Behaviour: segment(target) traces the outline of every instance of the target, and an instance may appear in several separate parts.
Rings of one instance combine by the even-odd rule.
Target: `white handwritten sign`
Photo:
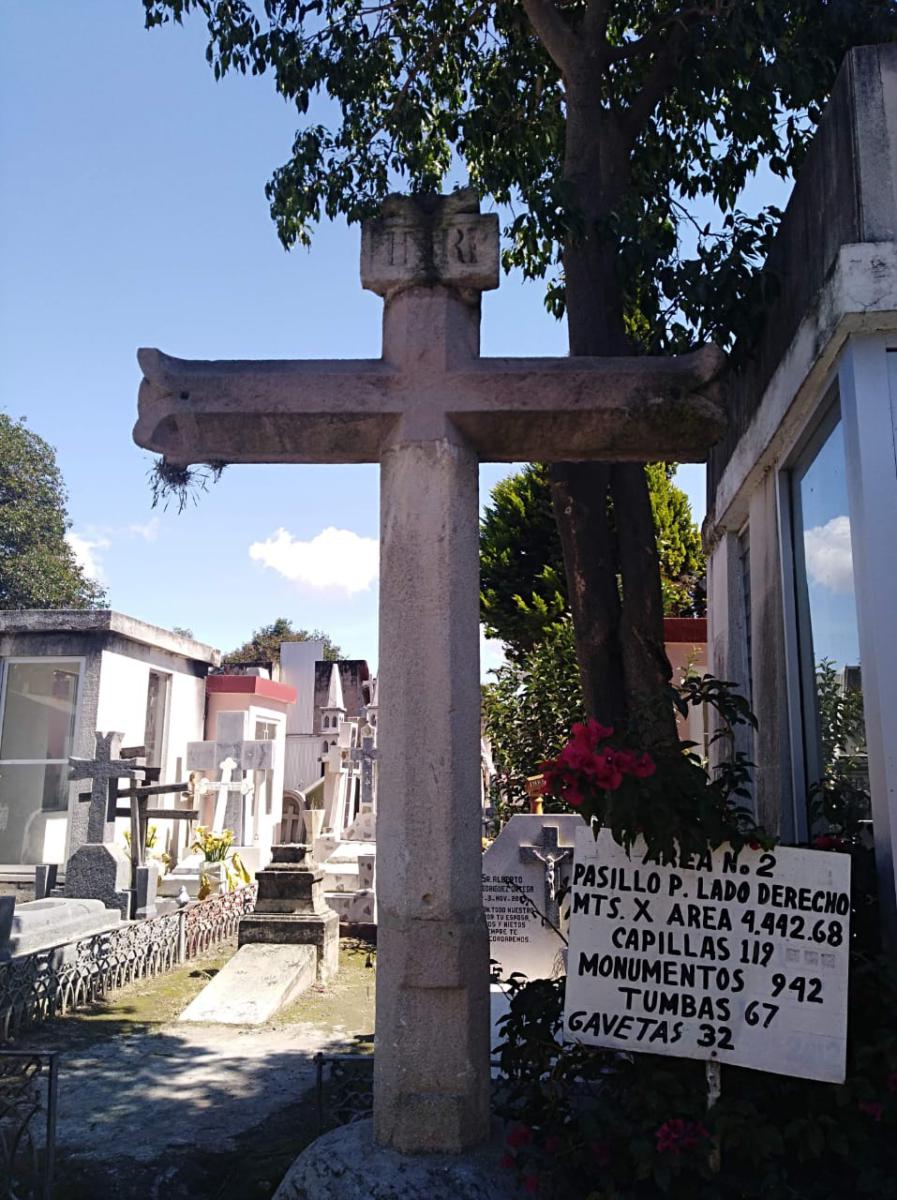
[[[770,852],[745,848],[736,856],[728,846],[670,867],[644,862],[644,847],[634,846],[630,857],[605,829],[596,839],[585,825],[576,831],[564,1021],[565,1040],[622,1050],[707,1059],[775,1073],[833,1082],[844,1081],[845,1061],[850,901],[850,859],[847,855],[778,847]]]

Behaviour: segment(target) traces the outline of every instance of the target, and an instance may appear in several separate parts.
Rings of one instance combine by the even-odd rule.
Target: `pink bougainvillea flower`
[[[710,1136],[704,1125],[699,1122],[687,1121],[681,1118],[672,1118],[659,1127],[655,1135],[657,1153],[668,1153],[675,1157],[679,1155],[682,1150],[694,1149]]]
[[[611,1156],[609,1143],[601,1140],[591,1141],[590,1147],[593,1156],[599,1167],[605,1168],[609,1166],[611,1161]]]
[[[533,1139],[533,1131],[529,1126],[521,1124],[517,1126],[509,1132],[506,1138],[506,1144],[515,1149],[520,1148],[530,1144]]]
[[[877,1101],[860,1101],[857,1106],[859,1110],[877,1122],[881,1121],[883,1113],[883,1106],[881,1102]]]
[[[632,774],[637,778],[642,779],[647,778],[655,774],[656,770],[656,765],[650,755],[645,752],[640,755],[636,760]]]

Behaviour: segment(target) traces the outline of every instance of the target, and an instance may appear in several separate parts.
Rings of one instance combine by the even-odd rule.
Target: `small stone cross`
[[[351,753],[352,762],[361,764],[361,799],[362,809],[366,806],[373,810],[373,766],[379,755],[372,736],[363,736],[361,748],[353,747]]]
[[[560,847],[558,826],[544,825],[541,831],[540,845],[521,845],[519,853],[521,862],[526,863],[538,862],[543,864],[545,869],[545,884],[544,915],[548,922],[556,928],[559,926],[560,916],[558,893],[561,882],[561,867],[565,862],[572,861],[574,853],[574,847]]]
[[[373,360],[187,362],[147,348],[137,353],[142,372],[135,440],[176,466],[205,462],[380,463],[380,742],[378,816],[378,960],[374,1124],[376,1141],[402,1153],[459,1152],[487,1138],[490,1127],[489,943],[482,905],[479,648],[478,469],[479,461],[701,461],[725,430],[725,414],[713,384],[725,358],[714,346],[677,357],[482,358],[479,353],[481,294],[499,283],[498,217],[480,213],[476,195],[467,189],[448,196],[391,197],[362,230],[361,284],[384,298],[382,356]]]
[[[69,757],[69,781],[88,779],[92,781],[91,792],[79,795],[79,800],[91,802],[88,815],[87,843],[110,843],[114,840],[117,779],[143,777],[144,762],[141,758],[118,759],[124,734],[117,732],[103,733],[96,731],[95,758],[91,760]]]

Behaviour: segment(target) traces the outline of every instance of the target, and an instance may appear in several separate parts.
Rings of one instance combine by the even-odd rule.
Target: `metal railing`
[[[226,894],[211,897],[180,910],[143,921],[131,922],[81,940],[0,963],[0,1043],[15,1037],[28,1025],[44,1021],[90,1003],[114,989],[142,978],[154,977],[208,950],[212,945],[234,935],[241,916],[254,910],[256,891],[255,885]]]
[[[0,1052],[0,1200],[51,1200],[53,1191],[58,1069],[57,1055],[52,1052],[4,1051]]]

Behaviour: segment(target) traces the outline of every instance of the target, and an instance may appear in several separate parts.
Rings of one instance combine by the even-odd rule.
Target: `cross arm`
[[[495,358],[481,359],[454,374],[451,400],[445,405],[451,420],[486,461],[656,460],[701,462],[725,430],[725,412],[716,382],[726,358],[716,346],[708,346],[685,355],[657,357]]]
[[[143,375],[139,391],[139,416],[133,433],[137,444],[161,454],[174,464],[185,465],[199,461],[254,462],[377,462],[382,444],[401,411],[391,397],[395,370],[382,360],[250,361],[192,361],[171,357],[155,349],[140,349],[138,359]]]

